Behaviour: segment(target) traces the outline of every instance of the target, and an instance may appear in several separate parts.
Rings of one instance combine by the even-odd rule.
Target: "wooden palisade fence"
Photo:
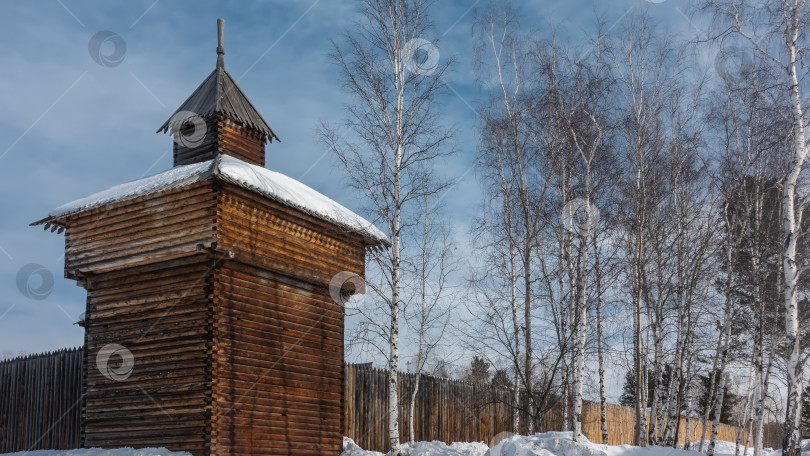
[[[500,433],[512,431],[512,394],[509,390],[422,375],[414,413],[415,439],[419,441],[439,440],[448,443],[459,441],[482,441],[488,444]],[[373,369],[346,364],[346,376],[345,435],[351,438],[363,449],[385,452],[389,451],[387,414],[388,406],[388,375],[386,370]],[[608,432],[609,445],[632,444],[634,422],[633,409],[610,404],[606,412]],[[409,403],[415,382],[415,374],[400,374],[400,410],[399,425],[401,442],[409,439]],[[598,403],[586,402],[583,406],[583,434],[593,442],[601,442],[600,412]],[[542,429],[549,431],[562,429],[562,414],[558,407],[542,415]],[[721,424],[718,430],[718,439],[735,442],[739,427]],[[779,447],[781,438],[773,427],[766,427],[764,446]],[[700,437],[702,428],[693,420],[690,442],[696,442]],[[685,439],[686,420],[681,418],[679,444],[683,444]],[[527,422],[522,414],[521,423]]]
[[[67,449],[79,447],[81,431],[82,349],[78,348],[23,357],[0,362],[0,453],[41,449]],[[415,411],[416,440],[463,441],[480,441],[491,443],[493,436],[512,430],[511,394],[508,390],[422,375]],[[362,448],[384,452],[388,450],[387,391],[387,371],[346,364],[345,372],[344,434],[357,442]],[[609,404],[607,414],[610,444],[628,444],[632,441],[633,410]],[[408,402],[414,386],[415,374],[400,374],[400,423],[401,439],[406,442],[409,434]],[[594,442],[600,441],[599,404],[587,402],[583,408],[583,433]],[[561,415],[557,409],[543,415],[544,430],[561,429]],[[736,441],[737,428],[721,424],[718,436],[719,440]],[[766,429],[765,446],[779,446],[779,438],[770,427]],[[700,428],[693,425],[692,442],[699,438]],[[680,444],[684,438],[683,430],[680,434]],[[681,422],[681,430],[685,429],[685,422]]]
[[[76,348],[22,357],[0,363],[0,453],[45,449],[69,449],[79,447],[81,434],[82,348]]]

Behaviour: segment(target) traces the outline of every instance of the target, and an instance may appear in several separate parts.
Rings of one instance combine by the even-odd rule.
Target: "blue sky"
[[[0,353],[33,353],[82,344],[83,330],[73,324],[85,307],[85,291],[63,276],[64,236],[27,226],[58,205],[112,186],[171,168],[171,137],[154,132],[215,67],[216,17],[225,18],[226,67],[283,142],[268,146],[268,167],[304,182],[354,210],[362,207],[355,194],[348,190],[344,174],[314,137],[319,121],[338,122],[346,99],[327,56],[330,39],[339,39],[339,34],[354,21],[354,3],[324,0],[274,1],[206,1],[152,0],[119,2],[46,0],[21,2],[3,1],[0,17],[0,102],[0,306]],[[442,118],[458,130],[454,144],[459,153],[441,167],[447,175],[461,180],[444,198],[462,243],[480,201],[480,189],[471,168],[477,145],[475,109],[483,97],[473,83],[471,27],[476,1],[439,1],[433,12],[441,59],[455,55],[459,62],[446,81],[452,90],[442,102]],[[683,0],[649,2],[644,0],[558,1],[520,2],[524,26],[541,31],[560,26],[565,37],[581,40],[599,11],[611,25],[631,8],[648,8],[668,29],[688,31],[691,26],[681,13],[686,6]],[[92,36],[103,29],[116,33],[127,45],[121,65],[106,67],[94,62],[87,48]],[[34,299],[17,289],[17,272],[34,262],[54,276],[53,291],[43,299]],[[40,277],[35,274],[27,286],[38,289]]]

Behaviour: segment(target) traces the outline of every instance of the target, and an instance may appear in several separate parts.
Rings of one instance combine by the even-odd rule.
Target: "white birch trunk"
[[[770,346],[768,363],[765,369],[764,377],[758,385],[760,388],[756,405],[755,421],[753,425],[754,439],[754,456],[761,456],[763,448],[763,438],[764,418],[765,402],[767,398],[769,386],[771,369],[773,364],[773,360],[775,348],[775,342],[772,341]]]
[[[688,390],[686,402],[686,411],[687,415],[686,422],[686,434],[684,440],[684,449],[688,451],[691,449],[692,424],[693,404],[693,397],[692,388],[687,385],[687,390]]]
[[[569,399],[570,395],[568,349],[568,344],[567,340],[568,332],[568,324],[570,300],[564,298],[565,283],[563,274],[558,274],[558,286],[561,291],[560,296],[560,330],[561,338],[560,347],[563,367],[562,378],[562,431],[569,431]],[[562,257],[566,262],[570,271],[570,250],[568,240],[569,235],[565,234],[566,238],[560,243],[560,248]]]
[[[638,200],[642,191],[641,178],[642,171],[639,167],[636,171],[636,223],[638,227],[635,233],[633,259],[633,285],[634,289],[633,306],[633,328],[634,366],[636,381],[636,388],[634,404],[634,412],[635,428],[633,445],[638,446],[646,446],[645,422],[646,418],[646,397],[644,391],[645,376],[643,372],[645,368],[642,358],[642,339],[641,312],[643,288],[642,284],[643,268],[642,264],[643,250],[643,219],[641,205]]]
[[[509,251],[510,259],[510,271],[511,293],[510,300],[515,343],[514,364],[514,370],[513,409],[513,434],[518,434],[520,427],[520,387],[521,383],[520,366],[521,347],[520,336],[520,327],[518,319],[517,290],[515,259],[514,247],[510,235],[510,247]]]
[[[582,404],[585,350],[587,322],[587,269],[588,253],[587,241],[585,237],[581,237],[580,260],[580,271],[578,271],[578,288],[576,308],[577,309],[576,316],[574,321],[576,325],[576,339],[574,349],[574,372],[573,395],[573,437],[574,441],[581,441],[582,423]]]
[[[783,215],[782,220],[784,241],[783,263],[785,324],[786,340],[788,344],[787,357],[787,401],[783,450],[786,456],[800,456],[801,426],[802,363],[800,353],[800,341],[798,307],[798,291],[799,269],[796,257],[797,242],[800,229],[803,207],[796,208],[796,185],[807,154],[807,140],[804,129],[805,122],[797,70],[798,47],[797,42],[801,31],[800,15],[804,14],[804,0],[796,0],[789,18],[790,22],[786,36],[788,62],[787,66],[793,126],[794,148],[789,171],[783,186],[782,205]]]
[[[737,434],[735,445],[735,456],[740,456],[740,449],[742,443],[743,445],[742,438],[745,430],[748,426],[748,422],[750,421],[750,415],[752,406],[753,394],[753,390],[747,394],[744,409],[743,419],[739,428]]]
[[[602,297],[601,270],[599,249],[594,236],[594,258],[595,264],[594,266],[596,277],[597,296],[596,301],[596,311],[598,366],[600,403],[600,426],[602,437],[602,444],[608,445],[608,433],[606,421],[606,412],[607,404],[605,382],[604,354],[602,328]]]
[[[710,375],[710,382],[707,403],[702,421],[702,429],[698,452],[703,452],[704,445],[706,440],[707,426],[712,405],[711,398],[715,396],[715,388],[718,363],[722,349],[724,330],[719,335],[712,366],[712,371]]]
[[[572,347],[576,342],[573,337],[569,340],[568,333],[574,334],[574,325],[575,311],[572,305],[575,295],[575,288],[573,278],[573,267],[572,236],[567,233],[564,242],[564,257],[566,262],[568,279],[568,299],[561,303],[565,309],[565,314],[563,322],[563,336],[566,341],[562,355],[564,359],[563,390],[562,431],[570,431],[572,423],[571,420],[572,410],[571,410],[573,391],[571,382],[572,378],[573,362],[569,361],[569,354],[572,354]]]
[[[677,313],[677,326],[675,348],[676,352],[667,386],[666,403],[662,415],[667,415],[667,422],[663,434],[663,440],[667,446],[676,446],[674,441],[675,425],[680,419],[680,398],[675,398],[675,383],[679,384],[683,357],[684,325],[688,325],[688,320],[684,318],[685,304],[683,291],[686,280],[684,276],[683,265],[684,260],[683,243],[683,230],[682,219],[679,214],[677,232],[677,287],[676,291]]]
[[[527,431],[529,435],[533,434],[535,430],[534,395],[532,389],[533,384],[532,377],[533,365],[532,334],[531,309],[531,256],[532,252],[531,247],[531,239],[524,239],[524,282],[525,286],[524,297],[524,329],[525,339],[524,344],[525,348],[524,375],[526,392],[528,397],[527,406]],[[527,222],[528,217],[524,218]]]
[[[648,432],[648,444],[658,444],[658,435],[661,429],[663,423],[662,416],[660,412],[661,396],[663,384],[662,341],[660,323],[660,315],[655,317],[657,321],[653,325],[654,374],[655,376],[653,395],[653,400],[650,412],[650,422]]]
[[[417,371],[415,374],[415,384],[413,392],[410,399],[409,422],[409,439],[411,444],[415,443],[414,419],[416,398],[419,389],[421,373]]]
[[[667,446],[674,446],[675,423],[680,419],[679,406],[680,402],[676,396],[675,388],[675,383],[680,383],[680,377],[682,358],[682,323],[683,317],[680,305],[677,313],[679,320],[676,339],[676,358],[671,370],[670,377],[667,387],[667,403],[662,414],[667,416],[667,422],[663,434],[663,440]]]
[[[397,90],[396,99],[396,118],[395,122],[397,144],[394,153],[394,214],[392,222],[392,289],[389,366],[389,437],[392,456],[399,456],[401,452],[398,421],[399,415],[398,372],[399,344],[399,324],[401,277],[401,255],[400,236],[402,203],[401,186],[402,161],[403,153],[402,137],[405,76],[405,69],[402,60],[402,45],[393,57],[393,65],[396,70],[395,86]]]
[[[331,55],[338,65],[343,85],[356,101],[346,105],[349,120],[342,125],[355,135],[337,135],[335,129],[322,124],[321,136],[338,157],[354,183],[387,226],[391,245],[390,255],[376,257],[383,270],[385,288],[374,287],[382,301],[386,315],[368,318],[370,338],[381,338],[380,343],[369,341],[373,348],[378,348],[388,363],[388,435],[392,456],[399,456],[401,451],[399,429],[400,407],[398,370],[400,313],[403,309],[402,286],[403,215],[408,215],[406,204],[413,195],[438,193],[442,186],[420,178],[414,179],[412,171],[444,154],[442,150],[450,135],[448,131],[435,125],[420,124],[433,118],[431,106],[440,89],[439,81],[448,64],[439,64],[431,74],[420,75],[422,83],[415,83],[413,71],[406,72],[407,60],[411,58],[410,39],[421,33],[430,22],[429,13],[420,1],[382,0],[364,2],[359,14],[365,19],[356,21],[353,29],[346,29],[347,50],[335,43]],[[428,144],[424,147],[411,147],[416,137]],[[374,59],[366,58],[373,53]],[[384,74],[380,71],[385,64]]]
[[[782,182],[781,218],[783,247],[782,254],[782,280],[785,340],[787,344],[786,357],[786,374],[787,398],[784,427],[783,454],[787,456],[800,456],[801,429],[802,361],[800,355],[800,341],[797,288],[801,269],[796,258],[797,242],[801,229],[802,213],[808,201],[808,195],[797,195],[798,178],[803,169],[810,144],[805,133],[806,118],[803,108],[800,80],[805,79],[806,74],[799,75],[799,71],[806,71],[806,62],[802,64],[802,52],[807,52],[806,44],[802,42],[806,38],[807,28],[806,0],[782,0],[766,4],[767,16],[763,25],[778,32],[783,40],[784,48],[772,52],[764,43],[760,44],[760,37],[748,32],[752,18],[741,14],[736,5],[722,5],[715,2],[705,2],[717,12],[733,23],[730,32],[735,33],[749,41],[754,49],[766,60],[773,63],[787,75],[787,81],[779,81],[780,85],[787,88],[790,104],[792,139],[793,143],[787,172]]]
[[[642,415],[641,426],[642,446],[647,446],[648,444],[646,437],[649,424],[649,416],[647,403],[650,396],[649,391],[649,366],[648,362],[649,355],[648,351],[649,343],[649,331],[646,331],[646,337],[641,338],[641,347],[642,356],[641,360],[642,366],[642,382],[641,387],[642,391],[641,395],[642,399]]]
[[[725,373],[731,328],[732,310],[731,311],[732,303],[730,297],[726,304],[725,316],[722,335],[723,341],[723,346],[720,355],[719,379],[717,390],[717,398],[714,405],[715,415],[712,424],[711,439],[707,451],[707,456],[713,456],[717,438],[718,427],[724,399],[725,381]]]

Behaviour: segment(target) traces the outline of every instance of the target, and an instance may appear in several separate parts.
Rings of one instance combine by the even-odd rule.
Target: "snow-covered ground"
[[[456,442],[449,445],[439,441],[427,442],[417,442],[412,446],[409,444],[402,444],[403,456],[481,456],[489,449],[487,445],[481,442]],[[383,456],[383,453],[363,450],[350,438],[344,436],[344,448],[343,453],[339,456]]]
[[[728,455],[735,456],[735,442],[717,441],[715,448],[715,453],[724,456]],[[764,456],[781,456],[782,450],[780,449],[764,448],[762,454]],[[801,447],[803,456],[810,456],[810,439],[806,439],[802,441]],[[710,441],[706,440],[704,443],[704,451],[708,446]],[[753,449],[749,448],[747,455],[752,456],[753,454]],[[744,448],[741,447],[740,452],[742,456]],[[699,442],[692,448],[698,448]]]
[[[582,442],[573,442],[571,432],[549,432],[528,436],[507,436],[491,448],[482,442],[459,442],[448,445],[441,442],[417,442],[413,445],[403,444],[403,456],[702,456],[700,452],[654,446],[644,448],[627,445],[611,446],[592,443],[586,440]],[[188,456],[186,452],[172,452],[163,448],[134,449],[130,448],[114,449],[102,449],[93,448],[73,450],[44,450],[28,452],[12,453],[0,456],[180,456]],[[385,456],[381,453],[363,450],[350,438],[344,437],[342,456]],[[714,451],[717,456],[735,456],[735,444],[731,442],[718,441]],[[810,439],[802,442],[803,456],[810,456]],[[781,450],[765,449],[762,456],[781,456]],[[749,456],[754,453],[749,449]]]
[[[458,443],[447,445],[441,442],[417,442],[413,445],[407,444],[403,445],[403,455],[408,456],[702,456],[699,452],[658,446],[636,447],[629,445],[612,446],[593,443],[586,440],[580,443],[572,441],[572,432],[548,432],[527,436],[510,436],[501,440],[491,448],[482,442]],[[344,437],[344,450],[341,456],[383,456],[382,453],[363,450],[349,438]],[[735,456],[735,444],[731,442],[718,441],[714,451],[717,456]],[[762,456],[781,456],[781,450],[765,449]],[[803,456],[810,456],[810,439],[803,442]],[[749,449],[748,456],[752,455],[753,451]]]

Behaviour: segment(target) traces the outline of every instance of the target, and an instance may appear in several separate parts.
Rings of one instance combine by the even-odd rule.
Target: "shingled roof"
[[[160,133],[175,129],[196,116],[207,118],[219,114],[223,115],[232,119],[267,136],[271,143],[273,139],[280,141],[275,134],[231,76],[225,69],[224,62],[224,50],[222,46],[222,25],[219,21],[219,45],[217,49],[217,65],[215,69],[175,112],[156,132]],[[182,112],[188,115],[177,115]]]

